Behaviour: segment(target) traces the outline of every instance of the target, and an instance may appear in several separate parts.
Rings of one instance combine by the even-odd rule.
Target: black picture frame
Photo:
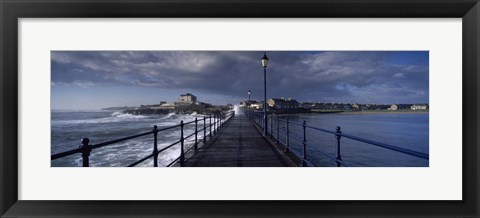
[[[141,1],[129,0],[112,1],[72,0],[0,0],[1,29],[0,120],[0,200],[0,217],[175,217],[216,217],[292,217],[323,216],[360,216],[364,217],[377,216],[396,217],[400,216],[433,217],[479,217],[479,155],[478,142],[479,94],[480,26],[480,5],[477,0],[285,0],[159,0],[145,0]],[[463,136],[463,201],[457,201],[19,201],[17,192],[18,188],[18,154],[17,150],[18,132],[18,22],[18,18],[78,18],[189,17],[210,17],[217,18],[234,17],[285,18],[300,17],[304,18],[321,17],[360,17],[383,18],[398,17],[421,18],[436,18],[451,17],[462,18],[463,60],[462,64]]]

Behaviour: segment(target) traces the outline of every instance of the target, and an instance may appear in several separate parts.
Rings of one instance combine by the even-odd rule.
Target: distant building
[[[398,106],[396,104],[392,104],[389,109],[388,107],[388,110],[393,110],[394,111],[398,109]]]
[[[249,100],[245,102],[245,104],[247,108],[251,108],[253,106],[251,105],[258,104],[258,102],[254,100]]]
[[[212,105],[213,104],[202,102],[197,102],[194,104],[201,105],[202,105],[206,107],[211,107]]]
[[[271,107],[275,109],[295,109],[300,107],[300,103],[297,101],[291,98],[286,99],[284,98],[272,98],[266,101],[270,108]]]
[[[301,107],[305,109],[310,109],[315,106],[315,103],[307,102],[303,102],[302,104],[301,102]]]
[[[242,102],[240,102],[240,107],[252,108],[252,105],[259,103],[258,102],[254,100],[246,100]]]
[[[410,109],[413,110],[425,110],[429,107],[425,104],[415,104],[411,106]]]
[[[361,104],[360,106],[360,110],[364,111],[369,110],[370,110],[370,105],[368,104]]]
[[[251,104],[250,103],[249,108],[260,110],[258,109],[263,109],[263,102],[257,102],[255,103]]]
[[[176,103],[185,104],[193,104],[197,102],[197,97],[190,93],[185,93],[187,94],[181,94]]]

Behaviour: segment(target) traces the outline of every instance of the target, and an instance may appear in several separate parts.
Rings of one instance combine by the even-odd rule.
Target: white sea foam
[[[166,119],[171,118],[171,117],[176,115],[176,113],[169,113],[168,115],[163,118]]]
[[[72,120],[52,120],[52,124],[55,125],[65,125],[86,124],[93,124],[110,123],[114,123],[126,121],[137,120],[148,118],[148,116],[140,115],[126,114],[119,112],[115,112],[109,117],[98,118],[92,119]]]
[[[124,113],[118,112],[114,112],[112,115],[112,117],[114,117],[122,119],[142,119],[147,118],[147,116],[141,115],[136,115]]]

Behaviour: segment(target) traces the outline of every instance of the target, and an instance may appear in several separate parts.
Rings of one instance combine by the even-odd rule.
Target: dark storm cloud
[[[252,90],[254,97],[259,98],[263,96],[263,70],[260,63],[263,52],[245,51],[232,52],[216,51],[151,51],[137,51],[131,52],[109,51],[104,52],[92,51],[53,51],[52,56],[52,85],[75,85],[85,87],[112,85],[120,85],[154,87],[195,90],[235,97],[241,99],[245,98],[247,90]],[[304,101],[360,102],[361,103],[389,103],[428,102],[428,53],[423,52],[427,58],[422,60],[409,59],[408,55],[396,63],[394,56],[397,52],[309,52],[276,51],[267,53],[270,59],[270,64],[267,70],[268,97],[291,97]]]

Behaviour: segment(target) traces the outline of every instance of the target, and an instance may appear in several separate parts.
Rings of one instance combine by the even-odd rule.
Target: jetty
[[[200,148],[187,159],[183,166],[188,167],[286,167],[295,166],[294,162],[285,155],[270,142],[262,136],[260,130],[248,118],[243,112],[234,116],[220,131],[211,142]],[[179,162],[173,166],[181,166]]]

